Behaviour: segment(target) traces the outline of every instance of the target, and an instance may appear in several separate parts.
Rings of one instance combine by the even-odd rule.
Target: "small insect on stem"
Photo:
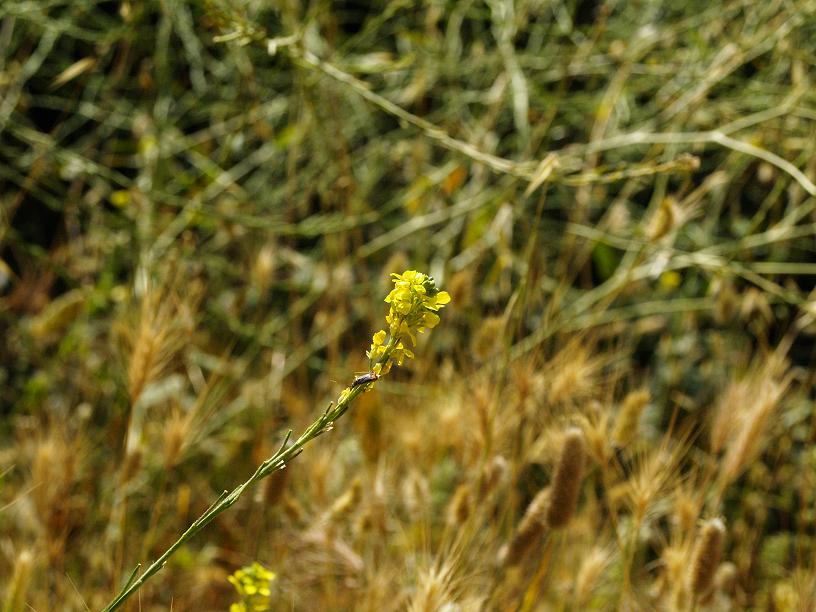
[[[373,372],[369,372],[360,376],[356,376],[351,385],[351,388],[369,383],[376,381],[379,377],[379,375]]]

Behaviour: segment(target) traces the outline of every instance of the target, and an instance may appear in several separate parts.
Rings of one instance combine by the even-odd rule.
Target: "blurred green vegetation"
[[[367,363],[363,352],[384,318],[388,273],[413,267],[430,273],[454,297],[446,322],[420,343],[417,362],[399,370],[314,456],[292,467],[289,497],[280,500],[271,485],[184,549],[144,592],[144,609],[227,609],[231,595],[226,576],[257,558],[277,574],[286,610],[315,600],[338,609],[404,605],[422,581],[400,576],[402,544],[365,541],[364,570],[346,550],[302,534],[363,471],[381,506],[407,508],[365,519],[393,537],[415,519],[408,494],[382,490],[383,471],[409,466],[431,415],[396,434],[390,411],[443,411],[454,404],[519,426],[479,438],[480,447],[509,458],[514,476],[511,510],[518,514],[540,486],[541,461],[529,450],[550,421],[585,411],[594,399],[614,406],[630,388],[648,387],[653,407],[643,419],[648,443],[681,430],[694,432],[686,463],[701,474],[724,455],[707,446],[719,404],[736,411],[751,399],[745,377],[771,381],[786,393],[753,464],[700,503],[727,518],[741,585],[734,609],[776,605],[808,590],[815,530],[813,371],[816,169],[816,2],[806,1],[753,3],[496,0],[357,1],[5,0],[0,6],[0,572],[0,590],[9,602],[25,550],[33,553],[26,599],[36,609],[102,607],[135,563],[154,557],[223,489],[230,489],[276,448],[281,430],[302,426]],[[428,468],[412,486],[428,497],[435,528],[464,472],[487,461],[465,443],[432,438],[439,446],[415,462]],[[497,409],[509,392],[526,407],[522,381],[533,369],[545,376],[543,409],[518,408],[518,423]],[[585,344],[581,375],[559,378],[561,349]],[[442,536],[429,527],[427,547],[435,551]],[[516,599],[496,589],[501,604]]]

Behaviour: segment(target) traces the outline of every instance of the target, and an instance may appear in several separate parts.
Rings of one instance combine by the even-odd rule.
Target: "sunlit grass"
[[[816,608],[813,380],[813,235],[816,96],[812,86],[815,3],[663,3],[425,2],[89,2],[6,0],[0,6],[0,599],[5,610],[103,609],[141,562],[143,572],[209,507],[278,453],[287,431],[305,432],[330,401],[355,399],[332,432],[249,488],[193,538],[185,539],[123,609],[226,610],[233,604],[281,610],[719,610]],[[412,342],[383,315],[396,303],[390,272],[424,270],[451,296],[437,328]],[[387,352],[403,367],[374,369]],[[242,569],[255,577],[236,595]],[[430,309],[413,327],[437,323]]]

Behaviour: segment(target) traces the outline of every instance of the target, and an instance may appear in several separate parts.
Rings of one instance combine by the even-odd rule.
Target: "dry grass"
[[[270,610],[812,610],[816,604],[816,421],[813,410],[816,132],[814,2],[556,3],[520,1],[356,2],[86,2],[9,0],[0,4],[0,596],[4,610],[102,609],[135,566],[158,557],[203,510],[275,452],[286,429],[302,430],[367,364],[364,352],[383,319],[388,273],[411,267],[429,271],[454,298],[439,327],[419,338],[415,359],[360,397],[345,418],[193,538],[124,607],[129,610],[225,610],[236,599],[226,576],[256,560],[276,573]]]

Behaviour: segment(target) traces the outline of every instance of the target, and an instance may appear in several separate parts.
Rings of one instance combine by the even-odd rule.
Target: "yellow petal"
[[[445,291],[439,291],[436,295],[436,304],[441,305],[448,304],[451,300],[449,293]]]

